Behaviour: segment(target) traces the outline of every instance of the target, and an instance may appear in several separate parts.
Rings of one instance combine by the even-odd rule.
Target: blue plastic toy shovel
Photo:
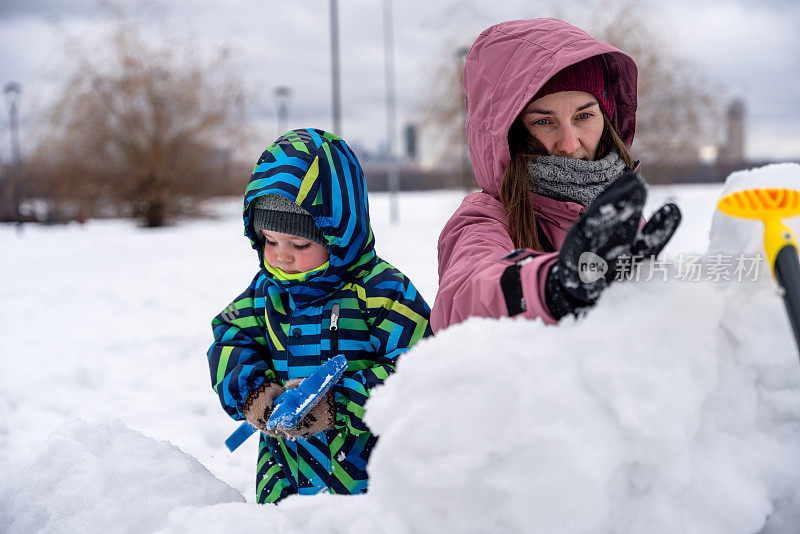
[[[308,413],[328,392],[343,374],[347,367],[347,358],[340,354],[327,361],[302,382],[298,387],[289,389],[275,399],[273,412],[267,422],[267,428],[273,429],[279,426],[286,429],[295,427]],[[255,432],[256,428],[244,421],[236,431],[225,440],[225,444],[229,450],[233,451]]]
[[[256,432],[256,428],[245,421],[225,440],[226,447],[232,452],[236,449],[254,433]]]

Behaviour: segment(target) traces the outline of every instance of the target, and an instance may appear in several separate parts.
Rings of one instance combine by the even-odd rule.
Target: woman
[[[644,181],[634,172],[638,166],[630,154],[635,128],[637,70],[634,61],[621,51],[558,19],[536,19],[500,23],[482,32],[467,55],[463,78],[467,107],[466,129],[473,166],[482,191],[468,195],[443,229],[438,242],[440,285],[430,320],[435,332],[472,316],[496,317],[521,315],[554,323],[568,314],[576,314],[592,305],[616,274],[621,257],[650,257],[664,248],[680,222],[680,210],[673,204],[664,205],[641,230],[639,224],[646,195]]]

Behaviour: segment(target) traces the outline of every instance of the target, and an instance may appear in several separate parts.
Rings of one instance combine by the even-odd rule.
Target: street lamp
[[[332,105],[333,133],[341,137],[343,134],[341,124],[341,106],[340,83],[339,48],[338,0],[330,0],[331,48],[331,66],[332,88]]]
[[[395,156],[396,124],[396,107],[393,36],[392,4],[391,0],[384,0],[383,8],[384,18],[384,46],[386,89],[387,135],[388,167],[387,172],[390,203],[390,222],[394,224],[399,223],[399,203],[398,199],[400,178],[397,158]]]
[[[3,91],[9,108],[9,117],[11,148],[11,171],[9,174],[8,184],[10,205],[9,208],[11,220],[20,222],[20,214],[19,210],[20,198],[20,165],[21,161],[18,125],[18,110],[17,103],[22,87],[20,83],[12,81],[5,84]]]
[[[291,89],[285,86],[280,86],[274,89],[274,93],[277,103],[278,127],[279,129],[278,136],[284,135],[288,129],[288,118],[289,102],[291,95]]]

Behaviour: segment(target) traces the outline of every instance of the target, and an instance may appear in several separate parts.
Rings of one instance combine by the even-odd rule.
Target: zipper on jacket
[[[331,357],[335,357],[338,353],[338,323],[340,307],[339,304],[334,304],[331,309],[330,324],[330,333],[331,353]]]

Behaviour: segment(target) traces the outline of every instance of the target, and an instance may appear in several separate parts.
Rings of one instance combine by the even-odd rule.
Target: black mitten
[[[639,257],[648,258],[659,255],[676,231],[682,219],[682,215],[678,206],[673,203],[667,203],[662,206],[655,212],[641,229],[638,234],[631,248],[631,254],[634,258]]]
[[[562,245],[557,262],[548,272],[545,284],[545,301],[552,315],[558,319],[570,313],[575,314],[594,304],[602,291],[616,275],[617,261],[621,256],[630,255],[646,197],[645,181],[637,174],[629,171],[621,175],[595,199],[584,214],[569,230]]]

